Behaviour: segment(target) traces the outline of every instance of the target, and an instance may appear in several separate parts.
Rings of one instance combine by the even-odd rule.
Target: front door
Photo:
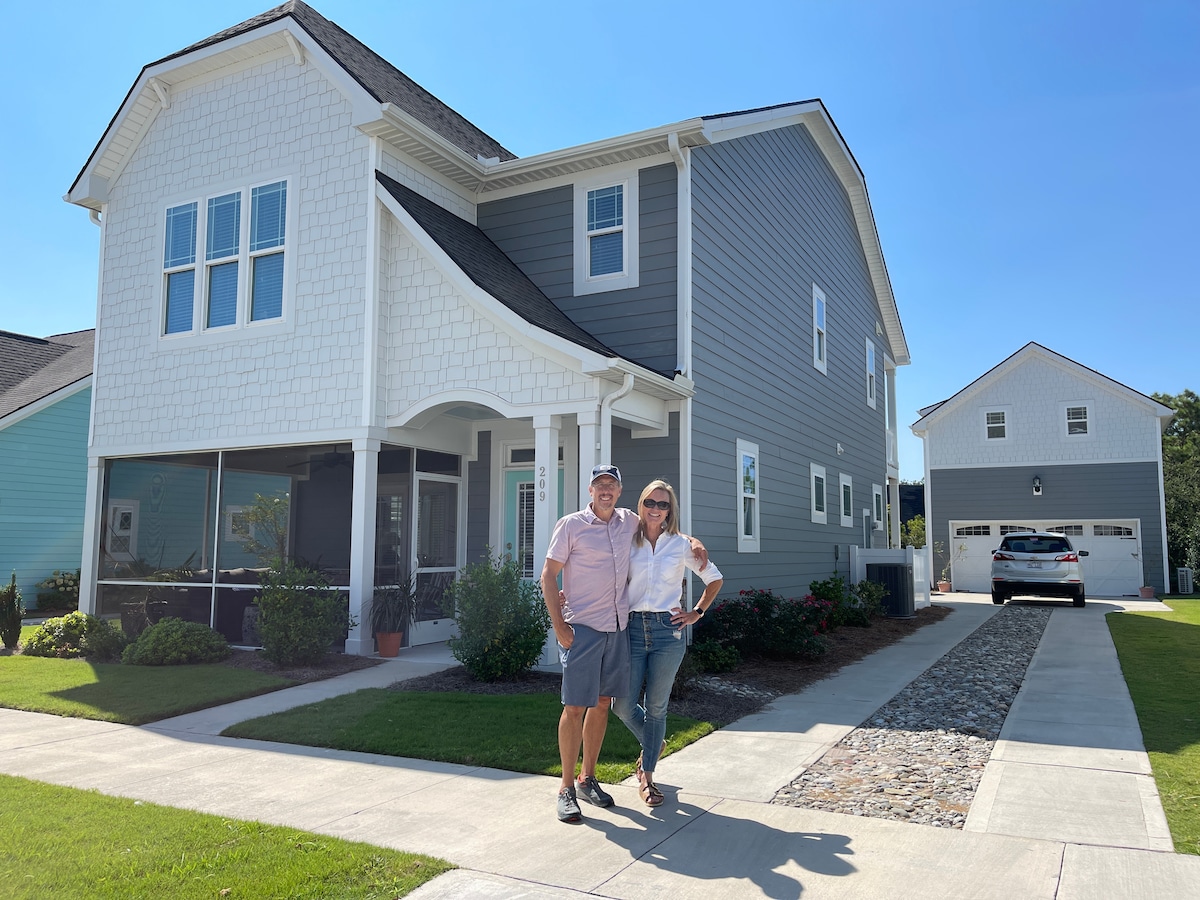
[[[445,589],[452,583],[461,564],[459,556],[459,482],[457,478],[425,475],[416,473],[416,502],[414,511],[413,554],[417,589],[420,595],[417,621],[412,630],[411,645],[439,642],[451,637],[454,624],[453,611],[444,600]]]
[[[535,579],[540,577],[543,560],[536,559],[534,552],[534,515],[536,483],[533,470],[507,470],[505,478],[505,511],[502,550],[504,558],[516,560],[521,568],[523,578]],[[558,518],[563,514],[563,472],[560,468],[558,472]]]

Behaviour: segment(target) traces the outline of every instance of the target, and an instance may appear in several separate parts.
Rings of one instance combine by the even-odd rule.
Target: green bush
[[[62,617],[47,619],[25,643],[23,651],[26,656],[52,657],[65,659],[83,657],[99,661],[114,661],[120,658],[127,639],[119,627],[103,619],[77,611]]]
[[[258,627],[264,657],[280,666],[313,664],[320,661],[339,637],[344,637],[348,628],[355,624],[348,613],[346,598],[330,587],[328,579],[318,571],[288,562],[270,569],[261,576],[262,589],[257,599],[260,612]]]
[[[692,659],[701,673],[718,674],[732,671],[742,662],[742,656],[735,646],[724,646],[716,640],[709,639],[695,641],[690,648],[685,660]]]
[[[460,636],[450,639],[449,646],[455,658],[478,680],[490,682],[514,677],[534,666],[539,661],[551,622],[538,583],[524,580],[515,561],[490,557],[485,561],[464,566],[458,579],[447,589],[447,600],[453,603]]]
[[[206,625],[168,616],[145,629],[134,642],[127,646],[121,656],[124,664],[153,666],[193,664],[218,662],[228,657],[231,651],[225,638]]]
[[[850,591],[857,601],[858,608],[864,612],[868,620],[884,615],[883,602],[890,592],[882,583],[868,581],[864,579],[851,587]]]
[[[0,641],[6,649],[15,650],[18,644],[22,625],[22,621],[25,611],[20,590],[16,583],[15,572],[11,576],[11,583],[0,589]]]
[[[825,652],[825,642],[820,636],[832,627],[832,604],[826,600],[812,596],[801,599],[779,597],[771,590],[747,589],[739,592],[737,597],[724,600],[702,619],[699,640],[719,643],[722,647],[735,649],[742,655],[759,655],[777,658],[809,658]]]
[[[881,595],[874,594],[871,588],[861,588],[867,581],[849,588],[844,577],[835,575],[821,581],[814,581],[809,585],[813,596],[832,604],[832,624],[836,627],[865,627],[869,625],[872,616],[878,615],[881,609]]]

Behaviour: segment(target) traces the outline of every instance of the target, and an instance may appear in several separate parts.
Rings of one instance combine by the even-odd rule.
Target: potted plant
[[[953,564],[961,559],[967,548],[965,544],[960,544],[952,554],[946,554],[945,545],[938,541],[934,545],[936,556],[945,562],[937,584],[938,591],[942,593],[949,593],[952,589],[951,577]]]
[[[396,586],[375,588],[371,609],[371,623],[376,639],[380,656],[387,657],[397,656],[404,634],[415,620],[417,612],[418,598],[415,576],[409,575],[399,579]]]

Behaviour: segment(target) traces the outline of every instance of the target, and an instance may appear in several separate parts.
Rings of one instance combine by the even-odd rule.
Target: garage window
[[[1049,531],[1060,533],[1069,536],[1083,536],[1083,525],[1061,525],[1050,528]]]
[[[1110,525],[1100,525],[1098,524],[1093,526],[1093,536],[1110,536],[1133,537],[1133,532],[1132,528]]]
[[[999,525],[999,532],[1001,536],[1017,532],[1026,532],[1036,530],[1029,526],[1021,525]]]
[[[955,535],[960,537],[965,536],[990,536],[991,532],[991,525],[976,525],[960,527],[956,529]]]

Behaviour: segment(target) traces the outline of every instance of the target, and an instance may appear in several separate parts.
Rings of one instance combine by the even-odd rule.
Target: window
[[[190,202],[167,209],[164,245],[164,334],[179,334],[231,326],[282,318],[284,301],[287,188],[286,180],[208,198],[204,203]],[[196,262],[198,251],[202,251],[204,266],[198,277]],[[249,209],[248,235],[244,223],[246,205]],[[198,327],[196,297],[201,299]]]
[[[959,527],[955,531],[955,537],[972,536],[989,536],[991,533],[990,525],[976,525]]]
[[[853,527],[852,486],[852,479],[850,475],[840,474],[839,479],[841,506],[841,514],[840,519],[842,527]]]
[[[1008,436],[1008,409],[993,409],[984,411],[985,437],[987,441],[1007,440]]]
[[[815,464],[810,464],[811,512],[812,522],[823,524],[827,523],[826,501],[826,473],[824,468]]]
[[[1108,536],[1133,537],[1133,528],[1111,525],[1100,525],[1098,524],[1093,526],[1093,536]]]
[[[1050,528],[1049,531],[1063,534],[1069,536],[1083,536],[1083,525],[1062,525]]]
[[[137,557],[138,518],[140,505],[138,500],[121,499],[109,501],[106,519],[105,533],[102,544],[102,553],[113,562],[133,562]]]
[[[867,382],[866,385],[867,389],[866,396],[868,406],[873,409],[876,408],[876,350],[874,342],[869,337],[866,341],[866,354],[865,358]]]
[[[1089,435],[1089,407],[1084,403],[1076,402],[1063,404],[1065,433],[1068,437],[1085,436]]]
[[[1029,526],[1021,525],[1004,524],[999,526],[999,534],[1002,536],[1012,533],[1023,532],[1028,532],[1036,530]]]
[[[758,475],[758,445],[738,439],[736,445],[739,472],[738,476],[737,495],[739,499],[738,517],[739,519],[738,552],[760,552],[760,485]]]
[[[224,540],[229,541],[238,541],[246,543],[256,539],[255,529],[246,516],[247,507],[242,505],[230,505],[226,507]]]
[[[826,300],[823,291],[814,283],[812,287],[813,295],[813,365],[824,374],[827,373],[827,341],[826,318]]]
[[[874,529],[880,531],[884,530],[885,524],[885,515],[884,494],[882,486],[877,484],[873,484],[872,489],[874,525]]]
[[[575,295],[630,288],[638,286],[638,210],[637,171],[633,170],[604,181],[591,180],[575,184],[574,245]]]

